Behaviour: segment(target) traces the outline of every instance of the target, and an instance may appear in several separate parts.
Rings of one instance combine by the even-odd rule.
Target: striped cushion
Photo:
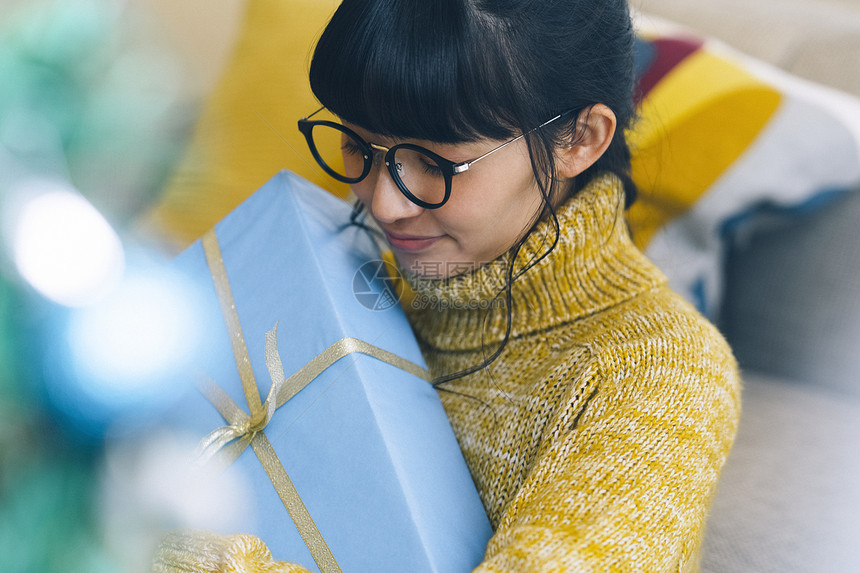
[[[712,318],[717,316],[721,295],[724,251],[728,240],[736,240],[766,218],[772,222],[774,214],[799,216],[807,213],[860,183],[860,100],[796,78],[733,51],[717,42],[679,34],[640,31],[636,46],[636,62],[639,81],[640,118],[630,137],[634,153],[633,176],[640,189],[640,199],[630,210],[630,221],[636,242],[669,275],[672,286]]]

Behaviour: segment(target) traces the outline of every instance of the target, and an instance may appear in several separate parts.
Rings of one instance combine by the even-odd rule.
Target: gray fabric
[[[823,390],[747,373],[743,393],[743,413],[738,437],[722,476],[707,527],[702,558],[702,571],[706,573],[840,573],[860,570],[860,447],[857,439],[860,434],[860,400]]]
[[[857,378],[860,367],[860,191],[848,193],[809,217],[794,218],[778,227],[754,234],[747,246],[734,249],[727,260],[725,294],[720,325],[743,367],[801,381],[860,397],[860,385]]]
[[[692,0],[631,0],[631,6],[642,12],[636,17],[645,24],[654,15],[688,27],[701,35],[717,38],[747,54],[775,65],[795,75],[860,96],[860,26],[860,4],[855,0],[760,0],[753,2],[746,0],[711,0],[707,2]]]
[[[746,247],[734,251],[728,259],[721,326],[745,369],[743,414],[738,438],[722,477],[706,533],[702,565],[703,573],[834,573],[860,571],[860,247],[860,192],[807,218],[794,220],[754,235]],[[631,5],[645,13],[637,17],[646,21],[651,13],[686,25],[707,36],[717,37],[738,49],[798,75],[860,95],[860,17],[858,0],[787,0],[773,1],[721,0],[709,3],[683,0],[632,0]],[[779,376],[783,381],[750,373],[753,369]]]

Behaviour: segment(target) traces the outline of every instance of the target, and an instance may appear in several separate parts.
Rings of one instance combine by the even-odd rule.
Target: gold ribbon
[[[266,333],[265,360],[272,382],[265,403],[261,401],[217,237],[213,228],[203,236],[201,241],[230,338],[235,360],[250,413],[246,414],[214,380],[206,379],[199,387],[204,396],[213,404],[229,425],[218,428],[205,437],[197,447],[202,464],[217,456],[228,466],[250,445],[270,479],[296,527],[322,573],[340,573],[341,570],[290,479],[264,431],[274,412],[336,361],[352,353],[366,354],[428,381],[431,377],[425,369],[392,353],[355,338],[348,337],[337,341],[314,358],[289,378],[285,378],[277,346],[277,322],[272,330]]]

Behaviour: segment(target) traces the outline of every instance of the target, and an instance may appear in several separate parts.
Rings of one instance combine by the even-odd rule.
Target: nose
[[[381,223],[392,223],[398,220],[417,216],[423,212],[423,208],[410,201],[399,189],[385,166],[382,165],[374,182],[373,193],[370,203],[371,212],[375,219]]]

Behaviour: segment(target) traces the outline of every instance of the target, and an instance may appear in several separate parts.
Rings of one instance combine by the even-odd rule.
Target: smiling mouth
[[[413,253],[422,251],[435,243],[444,237],[444,235],[438,236],[419,236],[399,234],[384,230],[386,237],[393,248],[403,251]]]

